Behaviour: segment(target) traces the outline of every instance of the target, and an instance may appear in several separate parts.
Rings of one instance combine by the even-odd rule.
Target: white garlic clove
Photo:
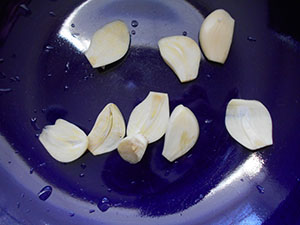
[[[93,155],[97,155],[106,153],[116,149],[122,139],[125,135],[125,123],[122,115],[120,111],[116,105],[112,103],[106,105],[106,107],[102,110],[98,116],[96,121],[91,131],[88,136],[89,143],[88,148]]]
[[[65,163],[73,161],[77,159],[82,155],[83,155],[87,148],[88,144],[88,139],[85,133],[81,129],[69,122],[62,119],[57,119],[54,125],[49,125],[45,127],[39,137],[39,139],[42,144],[46,149],[51,156],[58,161]]]
[[[130,37],[128,29],[125,23],[119,20],[112,22],[107,24],[103,27],[94,33],[89,47],[85,54],[90,63],[94,68],[103,67],[114,62],[118,60],[124,56],[128,50],[130,41]]]
[[[200,64],[201,56],[200,48],[194,40],[188,37],[184,36],[173,36],[167,37],[159,40],[158,44],[161,56],[169,67],[173,70],[182,83],[193,80],[197,78]]]
[[[229,13],[222,9],[219,9],[214,11],[206,17],[202,24],[200,31],[199,36],[200,43],[202,50],[207,58],[211,61],[217,62],[222,64],[226,61],[231,45],[233,37],[234,27],[235,20],[231,17]]]
[[[143,102],[142,102],[134,108],[130,116],[127,128],[127,136],[133,136],[136,134],[141,134],[147,139],[149,143],[151,143],[159,139],[164,135],[167,128],[168,121],[169,117],[169,102],[168,95],[164,93],[154,92],[150,92]]]
[[[162,154],[165,158],[172,162],[186,153],[194,146],[198,138],[199,134],[199,125],[197,119],[192,111],[188,108],[182,105],[178,105],[173,111],[171,115],[166,133],[165,138],[164,146]]]
[[[135,164],[139,162],[142,158],[144,154],[147,147],[148,143],[147,139],[142,135],[140,134],[135,134],[137,135],[127,137],[123,139],[120,143],[118,147],[118,151],[121,157],[126,161],[132,164]]]
[[[268,111],[264,105],[260,102],[255,100],[232,99],[227,105],[225,121],[225,125],[227,130],[232,137],[242,145],[251,150],[259,149],[273,144],[272,133],[272,120],[270,115]]]

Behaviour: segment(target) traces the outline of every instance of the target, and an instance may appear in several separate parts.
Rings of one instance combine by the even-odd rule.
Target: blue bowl
[[[291,17],[292,10],[278,10],[277,1],[210,1],[134,0],[34,1],[2,1],[0,9],[0,151],[0,224],[73,224],[105,224],[109,225],[140,224],[180,225],[188,224],[299,224],[300,178],[299,158],[300,90],[299,62],[300,54],[299,33]],[[149,145],[141,162],[133,166],[121,159],[116,151],[95,157],[87,151],[78,161],[67,164],[59,163],[52,158],[38,140],[38,136],[45,125],[52,124],[59,118],[67,119],[89,133],[98,114],[108,102],[118,105],[127,123],[131,110],[145,98],[149,91],[168,92],[172,111],[178,103],[187,106],[195,113],[200,125],[200,137],[191,151],[173,163],[168,162],[162,155],[163,139]],[[162,59],[158,50],[157,42],[161,37],[184,34],[198,42],[198,33],[204,18],[217,7],[228,11],[235,20],[235,31],[229,57],[224,65],[213,63],[202,57],[198,78],[194,81],[182,84]],[[226,131],[224,122],[226,105],[232,98],[253,99],[261,101],[269,110],[273,121],[273,134],[274,144],[259,151],[252,152],[237,143]],[[125,57],[103,69],[93,69],[83,54],[93,33],[103,25],[119,18],[129,26],[131,34],[131,46]],[[294,5],[289,5],[289,9],[295,9]]]

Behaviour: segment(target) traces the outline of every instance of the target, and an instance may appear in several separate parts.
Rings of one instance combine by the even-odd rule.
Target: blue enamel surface
[[[0,188],[0,224],[173,224],[299,224],[300,176],[299,157],[300,91],[299,60],[300,54],[299,35],[288,22],[292,20],[288,14],[279,14],[277,2],[197,1],[128,0],[108,1],[5,1],[1,2],[0,53]],[[131,165],[121,159],[116,151],[95,157],[88,152],[75,162],[64,164],[54,161],[36,138],[45,125],[54,123],[57,118],[63,118],[77,125],[88,134],[98,114],[107,103],[113,102],[118,105],[127,123],[131,110],[148,95],[149,90],[169,93],[171,111],[179,104],[187,106],[195,113],[200,125],[200,137],[193,149],[172,164],[162,157],[163,139],[149,145],[142,161],[135,165]],[[217,8],[225,8],[235,20],[235,31],[232,46],[226,63],[221,65],[202,59],[197,80],[182,85],[173,72],[163,61],[158,51],[157,41],[165,36],[186,34],[198,43],[198,32],[204,17]],[[247,150],[232,139],[226,130],[224,122],[226,105],[231,98],[255,99],[261,101],[268,109],[272,117],[274,145],[255,152]],[[131,47],[125,57],[104,69],[93,69],[82,53],[88,45],[88,40],[96,29],[116,19],[122,19],[134,33],[131,37]],[[52,192],[44,202],[39,199],[39,193],[45,186],[51,186]]]

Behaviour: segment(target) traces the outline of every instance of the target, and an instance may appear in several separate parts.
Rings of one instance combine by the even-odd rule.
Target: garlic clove
[[[94,33],[89,47],[85,54],[90,63],[94,68],[103,67],[114,62],[118,60],[124,56],[128,50],[130,41],[129,31],[125,23],[119,20],[112,22],[107,24],[103,27]]]
[[[87,148],[88,144],[88,139],[85,133],[81,129],[69,122],[62,119],[57,119],[54,125],[49,125],[45,127],[39,137],[39,139],[42,144],[46,149],[51,156],[58,161],[65,163],[73,161],[77,159],[82,155],[83,155]]]
[[[225,125],[227,130],[232,137],[242,145],[251,150],[259,149],[273,144],[272,133],[272,120],[270,115],[268,111],[264,105],[260,102],[255,100],[232,99],[227,106],[225,120]]]
[[[198,138],[199,134],[199,125],[197,119],[192,111],[188,108],[182,105],[178,105],[173,111],[171,115],[165,137],[164,145],[162,155],[167,159],[172,162],[186,153],[194,146]]]
[[[132,164],[135,164],[139,162],[142,158],[144,154],[147,147],[148,143],[147,139],[142,135],[140,134],[135,134],[137,135],[127,137],[123,139],[120,143],[118,147],[118,151],[121,157],[126,161]]]
[[[88,148],[93,155],[97,155],[106,153],[116,149],[122,139],[125,135],[125,123],[122,115],[120,111],[116,105],[112,103],[106,105],[106,107],[102,110],[98,116],[96,121],[91,131],[88,136],[89,143]]]
[[[200,43],[202,50],[207,58],[211,61],[217,62],[222,64],[226,61],[230,48],[232,42],[234,29],[234,25],[235,21],[230,15],[229,13],[222,9],[219,9],[214,11],[206,17],[202,24],[200,31],[199,36]]]
[[[160,53],[162,57],[166,63],[175,73],[181,82],[185,82],[193,80],[197,78],[200,64],[201,56],[200,48],[194,40],[188,37],[184,36],[172,36],[170,37],[162,38],[158,43]]]
[[[168,95],[164,93],[154,92],[150,92],[143,102],[142,102],[134,108],[130,116],[127,128],[127,136],[133,136],[136,134],[141,134],[147,139],[149,143],[151,143],[159,139],[164,135],[167,128],[168,121],[169,117],[169,102]]]

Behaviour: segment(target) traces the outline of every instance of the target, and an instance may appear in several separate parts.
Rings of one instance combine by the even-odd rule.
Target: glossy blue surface
[[[0,113],[0,224],[75,224],[144,224],[181,224],[299,224],[300,176],[299,158],[300,90],[299,58],[300,54],[299,33],[294,31],[289,14],[278,14],[278,4],[274,1],[242,1],[168,1],[164,0],[68,1],[5,1],[1,3],[0,54]],[[179,104],[187,106],[195,113],[200,125],[200,137],[194,148],[174,163],[170,163],[162,157],[163,139],[149,146],[142,161],[134,166],[122,160],[116,151],[95,157],[88,152],[75,162],[68,164],[59,163],[52,158],[39,142],[37,136],[45,125],[53,123],[58,118],[63,118],[77,125],[88,134],[98,114],[108,102],[116,103],[127,121],[134,106],[144,99],[150,90],[169,93],[171,111]],[[217,8],[225,8],[236,21],[233,43],[226,63],[222,65],[209,62],[203,57],[197,80],[182,85],[169,67],[163,62],[158,51],[157,41],[164,36],[180,35],[184,32],[198,43],[198,32],[204,17]],[[226,131],[224,123],[226,105],[231,98],[258,99],[270,110],[273,121],[273,133],[274,145],[257,152],[250,152],[234,141]],[[132,31],[131,48],[124,58],[104,69],[93,70],[82,53],[87,47],[91,36],[98,28],[116,19],[122,19]],[[44,191],[42,201],[38,196]]]

